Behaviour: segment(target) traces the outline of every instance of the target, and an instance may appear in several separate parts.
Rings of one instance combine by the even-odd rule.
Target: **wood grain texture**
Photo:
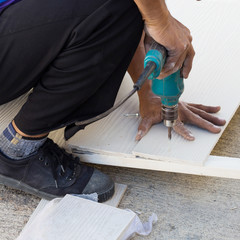
[[[137,133],[138,123],[140,119],[137,117],[127,117],[123,114],[132,113],[138,113],[138,99],[136,94],[131,99],[126,102],[118,109],[105,118],[86,127],[85,130],[79,132],[74,136],[67,142],[71,147],[75,147],[75,146],[83,152],[91,152],[119,156],[131,156],[133,150],[137,143],[134,141],[134,137]],[[124,83],[120,93],[118,96],[123,96],[131,90],[133,84],[131,82],[129,75],[126,75]],[[128,88],[127,86],[132,86]]]
[[[190,75],[189,79],[185,80],[185,90],[181,99],[187,101],[212,105],[219,105],[222,107],[221,112],[217,115],[223,117],[228,123],[239,106],[240,98],[240,86],[238,74],[238,59],[240,55],[240,47],[239,49],[240,36],[239,32],[240,26],[240,17],[239,13],[240,5],[237,1],[228,2],[206,1],[199,2],[195,1],[178,1],[168,1],[169,8],[175,17],[191,29],[193,37],[193,43],[196,53],[192,71]],[[197,139],[193,142],[189,142],[174,134],[171,142],[167,141],[167,131],[161,124],[153,127],[147,136],[137,145],[133,151],[135,155],[147,158],[178,162],[184,162],[192,164],[202,165],[222,134],[212,134],[200,129],[196,127],[188,126]]]
[[[104,204],[114,207],[118,207],[127,189],[127,185],[115,183],[115,192],[112,198],[107,201],[102,204]]]
[[[127,187],[127,185],[115,183],[115,192],[112,198],[102,204],[108,205],[114,207],[118,207],[118,206],[120,203],[123,196],[126,191]],[[28,228],[33,221],[41,212],[44,208],[50,201],[45,199],[41,199],[41,200],[36,208],[30,217],[29,220],[26,225],[25,228]]]
[[[169,8],[173,15],[191,29],[193,37],[193,44],[197,53],[189,79],[185,80],[185,90],[182,97],[184,101],[199,103],[210,105],[220,105],[223,109],[216,115],[225,119],[229,122],[239,105],[240,99],[240,86],[238,76],[238,58],[240,55],[240,47],[239,49],[240,36],[239,31],[240,27],[239,2],[235,1],[228,2],[224,1],[199,2],[190,0],[180,1],[175,0],[168,2]],[[187,163],[195,165],[203,165],[205,161],[227,125],[227,123],[220,134],[212,134],[206,131],[193,126],[188,126],[197,139],[193,142],[188,142],[181,137],[173,133],[173,137],[171,143],[167,138],[167,129],[161,124],[155,125],[145,137],[137,144],[134,141],[139,119],[129,118],[124,118],[122,113],[133,113],[137,112],[137,98],[131,100],[120,109],[108,117],[87,127],[87,129],[79,133],[69,141],[69,145],[84,152],[89,152],[122,156],[129,157],[131,153],[135,156],[157,160],[161,160],[179,163]]]
[[[135,217],[134,213],[103,204],[80,198],[68,195],[61,199],[55,199],[47,204],[41,211],[23,231],[17,239],[26,240],[39,240],[46,239],[44,240],[61,239],[63,240],[68,239],[86,239],[93,240],[97,239],[102,240],[118,240],[122,239],[122,236]]]
[[[79,154],[76,150],[75,154],[79,156],[83,162],[104,165],[116,166],[123,167],[140,169],[160,171],[179,173],[199,175],[206,176],[227,178],[240,179],[240,158],[225,157],[215,156],[210,155],[204,165],[197,165],[178,163],[167,161],[161,161],[152,159],[129,157],[111,156],[100,154],[83,154]]]
[[[232,116],[239,105],[240,91],[240,86],[238,78],[238,57],[240,54],[240,48],[238,47],[240,40],[240,34],[238,34],[240,26],[240,15],[237,13],[240,5],[239,1],[222,1],[200,2],[188,0],[182,1],[173,0],[168,2],[169,7],[173,15],[190,28],[194,37],[193,44],[197,52],[191,74],[188,80],[185,80],[185,91],[182,97],[183,100],[195,102],[222,106],[222,110],[218,115],[223,117],[229,122]],[[133,155],[158,160],[164,160],[173,162],[188,163],[198,165],[202,165],[221,135],[222,134],[215,135],[195,127],[189,126],[196,137],[195,142],[187,142],[180,137],[174,134],[171,143],[167,139],[166,128],[161,124],[154,126],[146,137],[137,144],[134,140],[140,118],[130,118],[124,117],[124,113],[134,113],[138,112],[138,105],[137,96],[135,96],[121,107],[121,108],[104,119],[87,127],[86,130],[82,131],[77,134],[68,142],[70,146],[84,152],[89,152],[105,154],[109,155],[129,157]],[[0,130],[2,131],[13,118],[27,99],[27,95],[25,95],[5,105],[0,106]],[[125,79],[125,84],[122,88],[118,98],[121,98],[132,87],[128,75]],[[60,132],[57,131],[54,140],[58,141],[60,145],[64,145],[64,141]]]

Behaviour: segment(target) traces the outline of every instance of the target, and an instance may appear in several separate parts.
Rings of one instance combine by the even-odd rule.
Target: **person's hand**
[[[195,138],[192,133],[188,130],[184,124],[187,123],[194,125],[207,130],[213,133],[219,133],[222,129],[218,126],[223,126],[226,122],[226,121],[217,117],[211,114],[220,111],[220,107],[207,106],[199,104],[192,104],[180,101],[178,106],[179,108],[179,116],[176,125],[173,127],[174,131],[183,137],[188,140],[193,141]],[[147,133],[150,129],[152,125],[159,123],[163,120],[161,113],[161,98],[153,94],[149,94],[151,95],[145,97],[140,100],[140,114],[142,119],[139,125],[136,140],[137,141],[141,140]]]
[[[161,79],[175,72],[180,69],[182,74],[183,78],[187,78],[191,70],[192,66],[193,59],[195,54],[192,44],[192,37],[188,28],[187,28],[181,23],[170,15],[165,23],[166,24],[158,24],[158,22],[150,23],[152,22],[145,21],[145,29],[146,33],[150,35],[154,40],[162,45],[167,49],[168,53],[167,59],[165,64],[158,78]]]
[[[165,65],[159,77],[160,79],[164,78],[182,68],[181,72],[184,78],[187,78],[192,67],[192,63],[195,53],[193,49],[192,42],[192,38],[189,30],[181,23],[174,18],[170,13],[164,0],[134,0],[141,14],[144,21],[145,27],[145,32],[153,38],[157,42],[162,45],[168,50],[168,54]]]

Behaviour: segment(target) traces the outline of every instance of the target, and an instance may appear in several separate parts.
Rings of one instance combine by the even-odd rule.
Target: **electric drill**
[[[176,123],[178,116],[178,104],[179,98],[183,92],[184,88],[183,79],[180,75],[180,70],[161,80],[156,79],[159,75],[165,62],[166,57],[167,53],[165,48],[157,43],[155,42],[151,45],[151,49],[147,53],[144,62],[144,71],[143,75],[148,75],[148,79],[152,80],[152,89],[153,93],[161,97],[162,107],[162,116],[164,121],[164,125],[168,128],[168,136],[171,140],[171,134],[172,128]]]
[[[156,79],[159,75],[166,60],[167,52],[165,48],[159,44],[155,42],[152,43],[151,48],[146,55],[144,62],[144,70],[137,81],[134,85],[132,90],[125,98],[118,102],[110,109],[96,116],[86,120],[75,122],[75,126],[68,131],[68,135],[65,134],[65,138],[68,139],[75,134],[75,132],[87,125],[101,119],[105,117],[119,107],[137,91],[140,90],[145,81],[148,79],[152,80],[152,92],[161,97],[162,105],[162,116],[165,124],[168,128],[168,136],[171,140],[171,134],[172,128],[176,123],[178,116],[178,101],[184,89],[183,80],[180,75],[180,70],[165,78],[160,80]]]

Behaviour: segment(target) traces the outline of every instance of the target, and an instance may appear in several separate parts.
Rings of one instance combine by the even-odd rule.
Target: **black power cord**
[[[153,71],[155,70],[156,66],[156,64],[155,63],[150,61],[151,62],[148,62],[143,72],[140,76],[138,80],[134,85],[133,88],[129,94],[124,98],[118,102],[111,108],[105,112],[98,115],[92,118],[85,120],[76,122],[75,124],[76,126],[87,125],[94,122],[99,120],[105,117],[111,113],[119,107],[125,102],[135,93],[139,90],[140,90],[142,86],[148,78]]]

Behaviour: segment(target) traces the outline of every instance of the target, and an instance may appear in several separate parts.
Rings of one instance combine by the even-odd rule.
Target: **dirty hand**
[[[167,59],[165,64],[158,78],[162,79],[180,69],[181,69],[183,78],[187,78],[191,70],[192,66],[193,59],[195,54],[192,44],[192,38],[189,30],[181,23],[170,15],[168,21],[165,26],[160,27],[156,25],[149,25],[145,22],[145,28],[147,32],[154,40],[162,45],[167,49],[168,53]]]
[[[219,133],[222,129],[218,126],[223,126],[226,122],[226,121],[217,117],[212,115],[211,113],[215,113],[219,111],[220,107],[207,106],[199,104],[192,104],[184,102],[179,102],[179,116],[176,125],[173,127],[174,131],[186,139],[192,141],[195,139],[191,132],[185,127],[184,123],[188,123],[199,127],[207,130],[213,133]],[[136,137],[136,141],[138,141],[147,134],[153,124],[159,123],[163,120],[161,114],[161,99],[157,96],[151,93],[151,95],[140,101],[140,114],[142,118],[138,128],[138,132]]]
[[[179,69],[182,69],[182,74],[184,78],[187,78],[192,67],[192,64],[195,53],[192,44],[192,38],[189,29],[187,28],[181,23],[172,16],[169,11],[164,0],[134,0],[142,15],[145,25],[145,32],[153,38],[157,42],[164,46],[168,50],[168,54],[165,65],[159,77],[161,79],[175,72]]]

